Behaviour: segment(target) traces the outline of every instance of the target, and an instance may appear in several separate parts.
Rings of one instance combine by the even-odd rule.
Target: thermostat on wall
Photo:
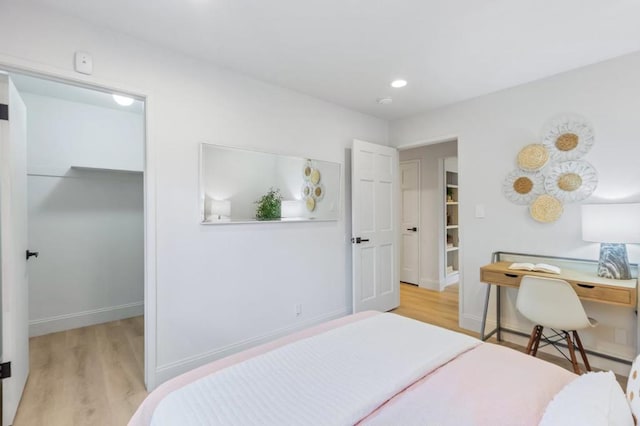
[[[75,54],[75,71],[81,73],[89,75],[93,74],[92,73],[92,57],[90,53],[82,51],[76,51]]]

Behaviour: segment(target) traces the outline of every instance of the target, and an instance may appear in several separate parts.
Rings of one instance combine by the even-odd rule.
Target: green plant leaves
[[[256,209],[256,220],[272,220],[281,218],[281,204],[282,196],[278,188],[270,188],[270,190],[257,201],[255,203],[258,205]]]

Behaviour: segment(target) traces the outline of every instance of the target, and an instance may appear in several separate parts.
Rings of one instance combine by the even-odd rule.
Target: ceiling
[[[120,0],[98,1],[76,0],[30,0],[40,6],[46,5],[90,22],[195,56],[258,79],[295,90],[353,109],[387,119],[394,119],[475,97],[632,52],[640,50],[640,0],[355,0]],[[392,89],[388,83],[399,76],[410,82],[404,89]],[[377,105],[376,98],[388,96],[394,98],[391,105]]]

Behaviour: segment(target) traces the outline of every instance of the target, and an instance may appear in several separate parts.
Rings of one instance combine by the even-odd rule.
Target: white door
[[[420,199],[420,164],[419,160],[400,162],[400,205],[401,209],[400,213],[401,223],[400,261],[400,281],[415,284],[419,284],[419,243],[420,239],[419,235]]]
[[[399,286],[397,245],[398,207],[398,154],[395,148],[354,140],[352,152],[352,203],[353,311],[374,310],[387,311],[399,306]]]
[[[26,108],[13,84],[7,75],[0,74],[0,110],[8,113],[0,113],[0,272],[2,305],[2,320],[1,357],[2,362],[11,362],[11,377],[2,380],[2,426],[12,425],[29,371],[28,310],[28,287],[26,261],[27,242],[26,153]]]

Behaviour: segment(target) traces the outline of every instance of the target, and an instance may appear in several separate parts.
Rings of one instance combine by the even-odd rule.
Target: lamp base
[[[626,248],[626,244],[601,243],[600,250],[600,255],[598,265],[598,276],[606,278],[627,280],[632,278],[630,272],[630,267]]]

